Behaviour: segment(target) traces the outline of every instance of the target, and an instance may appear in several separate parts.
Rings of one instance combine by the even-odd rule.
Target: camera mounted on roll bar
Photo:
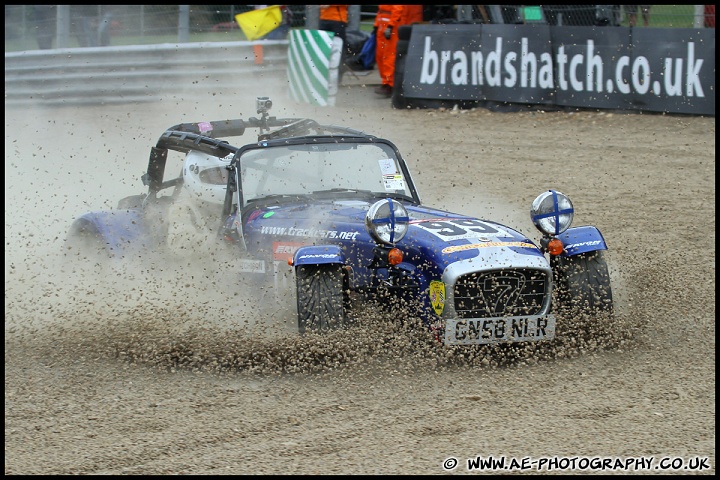
[[[256,109],[258,114],[268,115],[266,114],[272,106],[272,100],[268,97],[256,97]]]
[[[268,111],[272,106],[272,102],[269,97],[256,97],[256,107],[257,113],[262,115],[260,121],[260,131],[261,135],[264,131],[269,131],[270,129],[268,122]]]

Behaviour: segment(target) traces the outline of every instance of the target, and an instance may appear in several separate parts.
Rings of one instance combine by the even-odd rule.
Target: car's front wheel
[[[602,251],[595,251],[568,257],[554,257],[553,267],[555,274],[557,293],[557,298],[560,308],[573,313],[580,314],[584,313],[591,314],[600,312],[613,313],[613,301],[609,270]]]
[[[298,325],[299,332],[302,334],[309,330],[326,330],[346,326],[346,313],[343,288],[343,281],[342,266],[334,264],[326,265],[306,265],[298,266],[296,270]]]

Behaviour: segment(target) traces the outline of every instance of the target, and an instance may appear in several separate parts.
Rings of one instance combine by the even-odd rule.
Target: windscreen
[[[407,181],[392,148],[384,144],[374,143],[318,143],[312,144],[277,146],[250,150],[243,153],[240,162],[244,203],[269,195],[301,195],[336,189],[363,190],[385,195],[389,194],[412,195]]]

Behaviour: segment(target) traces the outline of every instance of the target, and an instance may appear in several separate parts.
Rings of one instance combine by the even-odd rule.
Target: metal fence
[[[5,5],[5,52],[56,48],[137,45],[173,42],[222,42],[247,40],[234,19],[236,14],[252,10],[252,5]],[[553,25],[630,25],[630,13],[620,5],[552,5],[530,6],[504,5],[425,5],[424,20],[430,23],[543,23]],[[714,28],[714,5],[652,5],[649,11],[648,27]],[[290,28],[316,28],[319,12],[318,5],[286,5],[284,19]],[[371,30],[377,9],[377,5],[351,5],[349,29]],[[636,24],[644,27],[643,13],[638,10]]]
[[[5,54],[5,105],[41,104],[46,105],[98,104],[120,104],[158,101],[164,98],[197,98],[201,95],[221,95],[227,92],[235,92],[244,85],[268,84],[286,79],[288,40],[262,41],[262,61],[258,61],[256,43],[248,41],[96,47],[10,52]]]

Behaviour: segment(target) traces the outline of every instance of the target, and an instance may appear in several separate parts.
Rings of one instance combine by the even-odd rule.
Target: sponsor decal
[[[570,250],[578,248],[584,246],[593,246],[600,245],[602,241],[598,240],[591,240],[593,241],[588,241],[572,244],[565,246],[566,250]]]
[[[262,211],[260,210],[256,210],[252,212],[248,218],[248,222],[250,222],[259,217],[262,213]]]
[[[297,250],[301,247],[306,245],[305,243],[289,242],[273,242],[273,259],[277,261],[285,261],[288,257],[292,257]]]
[[[200,133],[205,133],[213,130],[213,125],[209,122],[200,122],[199,121],[198,126]]]
[[[337,239],[344,239],[354,241],[360,232],[328,230],[312,228],[278,227],[263,226],[261,229],[261,233],[265,235],[293,236],[298,237],[322,238]]]
[[[411,224],[417,224],[427,222],[440,222],[445,221],[460,220],[464,220],[464,218],[455,218],[443,217],[439,217],[437,218],[412,219],[408,222]]]
[[[470,244],[447,247],[441,251],[446,254],[469,250],[473,249],[477,249],[491,247],[518,247],[538,249],[535,245],[525,242],[486,242],[481,244]]]
[[[273,211],[271,211],[266,213],[261,217],[264,218],[269,218],[274,215],[275,212]]]
[[[306,259],[319,258],[328,259],[337,258],[337,255],[333,254],[304,254],[306,255],[302,255],[298,258],[302,259]]]
[[[429,290],[430,302],[433,309],[435,313],[439,316],[441,315],[444,309],[446,295],[445,286],[442,281],[434,280],[430,282]]]
[[[384,185],[386,191],[400,190],[404,190],[405,188],[404,178],[398,174],[391,174],[387,175],[383,175],[383,179]]]

